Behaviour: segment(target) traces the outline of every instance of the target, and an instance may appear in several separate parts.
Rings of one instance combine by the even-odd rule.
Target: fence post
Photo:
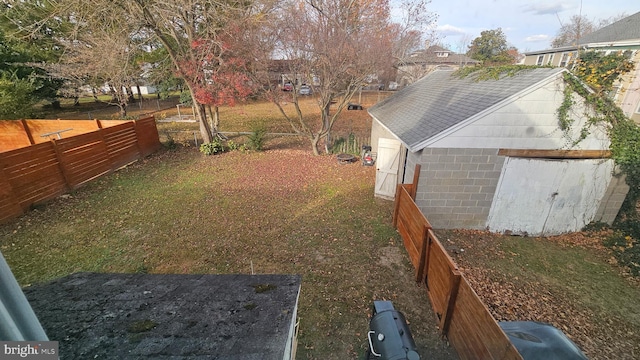
[[[420,253],[419,264],[416,270],[416,277],[415,281],[419,283],[425,278],[424,273],[426,272],[425,265],[427,261],[427,257],[429,237],[429,227],[425,225],[423,226],[422,239]]]
[[[67,191],[69,191],[73,189],[71,185],[68,172],[66,168],[66,166],[63,162],[62,152],[61,151],[58,146],[56,142],[56,139],[51,139],[50,141],[52,146],[53,146],[56,156],[58,165],[60,169],[65,183],[65,187]]]
[[[442,338],[447,336],[451,320],[455,307],[455,305],[462,276],[458,270],[453,270],[451,274],[452,277],[451,282],[451,287],[447,301],[447,305],[440,323],[441,333]]]
[[[401,205],[401,201],[402,185],[398,183],[396,190],[395,198],[394,203],[394,210],[393,214],[392,223],[395,228],[397,228],[397,225],[399,213],[399,209]]]
[[[428,283],[429,269],[430,257],[432,241],[431,231],[427,230],[428,234],[428,235],[425,242],[426,242],[425,254],[425,261],[423,275],[422,280],[425,284],[427,291],[429,290],[429,281]]]
[[[410,194],[413,200],[415,201],[417,190],[419,179],[420,174],[421,166],[420,164],[416,164],[414,171],[413,181],[412,185],[411,194]]]
[[[22,119],[21,122],[23,126],[25,132],[28,137],[29,140],[31,145],[34,145],[35,143],[35,142],[32,135],[30,131],[27,123],[25,119]]]

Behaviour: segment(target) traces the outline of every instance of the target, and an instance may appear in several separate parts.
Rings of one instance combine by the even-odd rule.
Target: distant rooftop
[[[591,33],[585,35],[577,41],[579,46],[587,46],[591,44],[607,44],[631,42],[640,44],[640,12],[638,12],[606,26]],[[551,48],[527,52],[526,55],[532,55],[548,53],[550,50],[558,52],[563,51],[576,51],[576,45],[572,45],[549,49]]]
[[[77,273],[48,283],[24,288],[24,292],[51,341],[59,341],[60,359],[159,359],[282,359],[291,352],[301,278],[296,275],[174,275]]]
[[[640,40],[640,12],[638,12],[593,32],[586,35],[579,39],[579,44],[604,43],[628,40]]]

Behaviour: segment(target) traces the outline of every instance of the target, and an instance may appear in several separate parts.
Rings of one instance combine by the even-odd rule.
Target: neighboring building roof
[[[584,36],[578,41],[579,44],[602,43],[615,42],[619,41],[640,39],[640,11],[639,13],[634,14],[595,31]]]
[[[401,65],[426,64],[431,64],[435,65],[444,64],[472,64],[479,63],[479,61],[473,59],[463,54],[457,54],[449,50],[437,45],[433,45],[425,50],[416,51],[407,59],[403,60]]]
[[[561,68],[538,68],[534,69],[522,70],[511,76],[505,76],[498,80],[475,81],[472,76],[461,79],[452,75],[453,71],[435,71],[408,87],[385,99],[369,109],[369,113],[385,127],[402,141],[411,152],[418,151],[425,147],[427,140],[456,125],[505,101],[509,101],[523,91],[532,87],[537,84],[545,82],[567,69]]]
[[[640,12],[638,12],[593,32],[583,36],[578,42],[579,45],[584,46],[591,44],[610,44],[629,41],[632,41],[640,44]],[[572,51],[576,51],[576,45],[533,51],[525,53],[525,55],[530,55],[543,54],[551,52]]]

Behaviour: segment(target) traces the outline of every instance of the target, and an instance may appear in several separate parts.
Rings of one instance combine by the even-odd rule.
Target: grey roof
[[[429,139],[500,103],[513,100],[519,93],[536,85],[548,81],[566,69],[560,68],[536,68],[518,71],[514,76],[504,76],[497,80],[475,81],[471,76],[461,79],[452,75],[453,71],[434,71],[422,79],[380,102],[369,109],[369,113],[400,140],[411,152],[421,150]]]
[[[629,40],[640,39],[640,12],[638,12],[593,32],[584,36],[579,40],[579,44],[602,43]]]
[[[291,344],[287,342],[295,319],[301,279],[298,275],[208,275],[158,274],[115,274],[78,273],[43,284],[30,286],[23,290],[50,340],[59,342],[60,359],[225,359],[229,360],[254,359],[283,359]]]
[[[464,54],[457,54],[447,49],[437,45],[433,45],[426,49],[414,52],[409,58],[403,59],[401,65],[428,64],[432,64],[436,65],[441,64],[475,64],[481,62],[467,56]],[[440,57],[436,54],[440,52],[445,52],[449,55],[445,57]]]

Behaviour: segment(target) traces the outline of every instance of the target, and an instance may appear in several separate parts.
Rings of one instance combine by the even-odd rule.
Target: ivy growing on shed
[[[565,90],[563,102],[557,111],[560,127],[566,131],[571,124],[571,120],[568,114],[573,105],[572,93],[576,93],[583,99],[589,111],[584,114],[587,118],[586,124],[583,128],[578,142],[588,136],[590,125],[600,125],[607,130],[611,142],[610,149],[612,158],[620,168],[626,177],[630,190],[622,210],[623,215],[631,215],[635,210],[635,205],[640,197],[640,127],[627,117],[615,103],[611,96],[616,82],[620,77],[634,69],[634,63],[628,59],[626,54],[619,52],[606,54],[594,51],[587,51],[582,53],[571,65],[571,73],[564,73]]]
[[[601,52],[590,51],[584,52],[571,64],[569,73],[564,73],[565,88],[563,92],[563,101],[557,110],[558,123],[561,130],[568,134],[574,121],[570,115],[576,103],[572,94],[577,94],[584,99],[587,110],[584,115],[587,120],[580,132],[578,138],[573,140],[573,146],[588,136],[592,127],[596,125],[602,126],[608,133],[611,142],[610,149],[612,158],[626,176],[626,181],[630,188],[630,192],[625,205],[623,211],[634,211],[636,202],[640,199],[640,127],[627,117],[611,98],[610,94],[617,79],[634,68],[633,64],[624,53],[611,53],[607,55]],[[460,78],[470,77],[475,81],[497,80],[502,77],[513,76],[519,72],[542,67],[549,68],[553,66],[517,65],[504,65],[506,66],[485,67],[479,66],[462,68],[454,74]]]
[[[586,121],[580,130],[578,138],[571,140],[574,146],[587,137],[595,126],[605,129],[609,135],[611,156],[624,175],[629,190],[624,203],[613,226],[614,234],[603,241],[605,245],[612,248],[617,259],[621,265],[626,266],[633,275],[640,276],[640,216],[636,207],[640,198],[640,127],[623,113],[612,98],[614,86],[619,78],[634,69],[634,65],[625,53],[611,53],[607,55],[601,52],[590,51],[584,52],[570,65],[570,71],[563,74],[564,83],[563,100],[556,112],[559,126],[568,138],[574,124],[570,114],[577,109],[574,93],[582,98],[586,107],[584,114]],[[528,66],[508,65],[496,67],[467,67],[458,71],[457,76],[461,78],[470,76],[476,81],[491,80],[514,75],[521,71],[536,68],[540,66]]]

